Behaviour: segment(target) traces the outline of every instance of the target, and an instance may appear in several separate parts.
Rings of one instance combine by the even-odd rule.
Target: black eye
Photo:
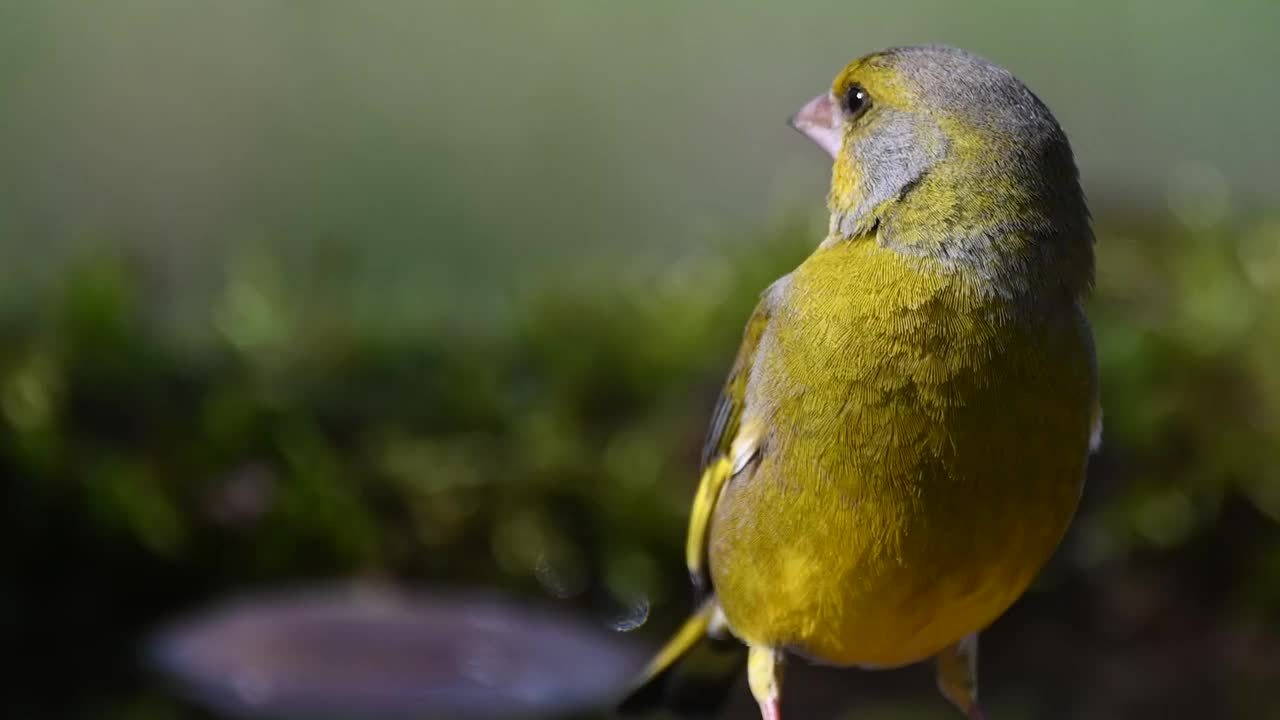
[[[853,84],[848,87],[845,93],[843,100],[843,108],[849,121],[862,114],[870,107],[871,101],[869,94],[859,85]]]

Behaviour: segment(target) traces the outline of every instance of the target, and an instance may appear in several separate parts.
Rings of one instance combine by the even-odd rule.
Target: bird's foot
[[[782,720],[780,704],[778,697],[770,700],[762,701],[759,704],[762,720]]]
[[[781,695],[783,660],[782,652],[772,648],[754,646],[750,648],[748,660],[748,681],[752,694],[760,709],[762,720],[781,720]]]

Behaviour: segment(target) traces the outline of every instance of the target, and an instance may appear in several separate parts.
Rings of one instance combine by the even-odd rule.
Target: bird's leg
[[[986,715],[978,702],[977,668],[978,646],[977,633],[968,636],[943,651],[936,657],[937,683],[942,694],[972,720],[986,720]]]
[[[758,703],[763,720],[781,720],[781,691],[784,659],[782,651],[772,648],[752,646],[749,651],[748,666],[748,680],[753,697]]]

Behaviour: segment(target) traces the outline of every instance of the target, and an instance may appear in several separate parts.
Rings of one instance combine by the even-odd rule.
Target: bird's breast
[[[710,545],[713,580],[731,626],[749,642],[792,647],[813,657],[841,664],[892,666],[921,659],[989,623],[1023,591],[1057,545],[1075,509],[1084,475],[1093,382],[1090,344],[1074,302],[1028,301],[1030,306],[1012,306],[997,293],[985,292],[976,279],[943,272],[868,244],[819,252],[770,293],[770,318],[748,383],[744,419],[761,421],[766,429],[759,463],[752,473],[731,482],[716,508]]]

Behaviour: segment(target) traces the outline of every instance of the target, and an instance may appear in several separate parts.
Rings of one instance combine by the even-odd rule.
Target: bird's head
[[[1042,257],[1080,291],[1092,280],[1092,234],[1073,156],[1065,135],[1046,106],[1008,71],[966,51],[938,46],[892,48],[854,61],[837,76],[829,91],[808,102],[790,122],[834,158],[829,203],[831,214],[830,241],[869,236],[873,231],[880,242],[912,254],[933,256],[948,262],[991,264],[1000,252]]]

